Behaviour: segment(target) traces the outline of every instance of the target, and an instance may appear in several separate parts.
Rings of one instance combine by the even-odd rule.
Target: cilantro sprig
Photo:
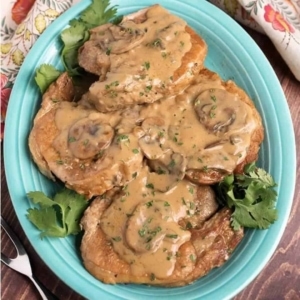
[[[42,238],[46,236],[55,237],[66,237],[67,235],[76,234],[80,231],[79,221],[84,211],[88,206],[88,202],[84,196],[80,195],[75,192],[68,189],[64,189],[59,192],[51,199],[42,192],[38,191],[28,193],[27,196],[31,199],[34,204],[38,204],[39,208],[31,208],[27,210],[27,217],[41,232],[40,236]]]
[[[61,39],[63,43],[63,47],[61,53],[61,60],[65,70],[72,77],[81,75],[83,71],[79,66],[77,57],[79,48],[90,38],[89,29],[106,23],[112,20],[113,24],[117,24],[122,20],[122,16],[116,17],[117,10],[116,6],[110,7],[110,0],[93,0],[90,6],[83,10],[77,19],[73,19],[69,23],[70,26],[61,32]],[[50,84],[57,79],[62,72],[58,70],[53,66],[48,64],[42,64],[36,71],[35,80],[42,94],[46,91]]]
[[[35,80],[42,94],[46,91],[50,84],[54,81],[60,76],[62,72],[58,70],[54,67],[52,65],[46,64],[42,64],[36,71],[36,73]]]
[[[276,184],[272,176],[262,169],[257,167],[256,167],[254,163],[246,165],[244,169],[244,174],[240,175],[227,175],[222,182],[218,184],[216,190],[218,199],[225,205],[233,209],[231,224],[234,230],[239,230],[241,226],[245,227],[262,229],[266,229],[277,220],[278,215],[275,207],[277,194],[275,190]]]
[[[115,6],[109,8],[110,2],[109,0],[93,0],[91,5],[86,8],[79,16],[78,19],[74,19],[68,24],[71,26],[62,31],[61,38],[64,44],[63,49],[61,55],[61,59],[64,66],[66,70],[70,76],[80,75],[80,69],[77,58],[78,49],[89,39],[90,35],[88,30],[94,27],[102,25],[106,23],[110,20],[116,16],[117,10]]]

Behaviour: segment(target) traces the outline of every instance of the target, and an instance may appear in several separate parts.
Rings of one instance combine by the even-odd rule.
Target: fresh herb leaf
[[[79,22],[73,22],[72,26],[63,30],[61,34],[61,38],[64,44],[64,46],[61,55],[61,59],[64,66],[66,70],[70,76],[79,75],[81,69],[78,64],[78,60],[77,57],[78,53],[78,49],[89,39],[89,33],[86,27],[83,23]]]
[[[235,230],[239,230],[241,226],[253,228],[266,229],[277,220],[277,212],[275,205],[277,194],[275,190],[276,184],[272,176],[262,169],[256,167],[254,163],[246,165],[244,169],[244,174],[240,175],[227,175],[224,179],[217,187],[217,192],[218,198],[221,202],[229,207],[234,209],[232,216],[231,225]]]
[[[117,10],[116,6],[109,8],[110,2],[109,0],[93,0],[92,4],[85,10],[82,12],[79,18],[82,22],[83,21],[88,29],[108,23],[108,21],[116,17]]]
[[[49,198],[42,192],[30,192],[26,195],[31,199],[34,204],[38,204],[40,208],[31,208],[26,211],[28,211],[27,218],[41,231],[41,239],[45,236],[58,237],[64,237],[71,234],[77,234],[80,230],[79,222],[84,210],[88,207],[88,202],[84,196],[80,195],[73,191],[67,189],[63,189],[54,196],[53,200]]]
[[[50,84],[56,80],[62,73],[62,72],[58,70],[54,67],[52,65],[46,64],[42,64],[36,71],[36,73],[35,80],[42,94],[46,91]]]
[[[65,29],[61,34],[61,38],[64,44],[64,46],[61,54],[61,58],[64,66],[66,70],[70,76],[80,75],[81,69],[78,64],[77,53],[78,55],[78,49],[89,39],[90,35],[88,30],[94,27],[102,25],[106,23],[111,19],[115,17],[117,10],[115,6],[109,8],[110,2],[109,0],[93,0],[91,5],[80,14],[78,19],[71,20],[69,24],[71,26]]]

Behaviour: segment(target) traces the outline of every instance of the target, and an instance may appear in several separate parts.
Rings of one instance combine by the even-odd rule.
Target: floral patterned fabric
[[[300,80],[300,0],[208,0],[212,3],[216,5],[238,21],[268,35],[271,40],[299,82]]]
[[[3,134],[6,111],[12,87],[19,69],[26,55],[39,36],[45,30],[47,26],[72,5],[80,1],[78,0],[14,0],[10,1],[2,1],[1,6],[1,100],[1,126],[0,141],[3,137]],[[298,80],[300,80],[300,0],[208,0],[223,10],[238,21],[268,35]]]
[[[18,72],[23,62],[26,55],[38,37],[42,34],[49,24],[53,22],[59,15],[65,11],[72,5],[80,0],[14,0],[12,1],[2,1],[1,6],[1,29],[0,33],[1,37],[1,95],[1,134],[0,138],[2,141],[4,129],[4,124],[8,102],[12,87]]]

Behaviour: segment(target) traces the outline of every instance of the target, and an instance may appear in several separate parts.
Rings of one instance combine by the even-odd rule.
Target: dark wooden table
[[[235,300],[252,300],[256,299],[271,300],[277,300],[281,299],[290,300],[296,300],[300,299],[300,189],[300,169],[299,167],[300,155],[298,151],[297,156],[297,181],[293,205],[288,224],[280,243],[272,258],[257,278],[243,291],[235,297]],[[4,168],[2,166],[1,175],[1,199],[2,215],[20,238],[29,254],[35,276],[51,291],[61,300],[68,300],[66,299],[78,300],[83,298],[73,291],[54,275],[38,256],[27,239],[20,225],[13,208],[9,196],[6,183]],[[300,84],[291,73],[283,60],[267,37],[248,29],[247,30],[261,48],[273,67],[277,75],[287,99],[292,117],[295,131],[297,147],[300,148]],[[1,264],[1,274],[2,278],[1,287],[2,300],[36,300],[41,298],[35,288],[27,278]],[[5,234],[2,234],[1,241],[2,251],[8,255],[14,255],[14,248]]]

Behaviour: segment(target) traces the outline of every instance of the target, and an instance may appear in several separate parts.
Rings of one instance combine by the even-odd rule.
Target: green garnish
[[[169,238],[174,239],[178,238],[178,235],[176,234],[166,234],[166,237]]]
[[[64,66],[66,70],[70,76],[79,75],[81,70],[78,64],[77,56],[78,50],[89,38],[90,35],[88,30],[94,27],[99,26],[106,23],[110,20],[116,16],[117,10],[115,6],[108,8],[110,4],[110,0],[93,0],[91,5],[80,14],[78,19],[75,19],[70,22],[70,27],[65,29],[61,34],[61,38],[64,44],[63,49],[61,54],[61,58]],[[110,52],[108,48],[107,51]]]
[[[30,192],[26,195],[31,199],[34,204],[38,204],[40,208],[31,208],[27,210],[27,217],[41,232],[40,236],[42,238],[46,236],[55,237],[66,237],[67,235],[79,233],[81,230],[79,225],[79,221],[84,211],[88,207],[88,202],[84,196],[80,195],[75,192],[68,189],[63,189],[54,196],[53,199],[48,198],[43,192]]]
[[[195,262],[196,260],[196,258],[192,253],[189,257],[192,262]]]
[[[129,142],[130,141],[128,136],[126,135],[119,135],[117,138],[117,142],[123,142],[124,141]]]
[[[69,143],[75,142],[76,141],[75,137],[69,137],[68,140]]]
[[[152,183],[148,183],[147,185],[146,183],[146,188],[153,189],[154,189],[154,185]]]
[[[42,94],[46,91],[50,84],[58,78],[62,73],[62,72],[58,70],[54,67],[52,65],[46,64],[42,64],[36,71],[35,80]]]
[[[150,62],[144,62],[143,67],[147,70],[149,70],[150,66]]]
[[[231,224],[234,230],[239,230],[241,226],[253,228],[266,229],[277,220],[278,214],[275,205],[277,194],[274,188],[276,184],[272,176],[262,169],[256,167],[254,163],[252,163],[245,166],[243,175],[227,175],[222,182],[218,184],[217,189],[216,189],[218,198],[221,202],[234,210],[232,215]]]

